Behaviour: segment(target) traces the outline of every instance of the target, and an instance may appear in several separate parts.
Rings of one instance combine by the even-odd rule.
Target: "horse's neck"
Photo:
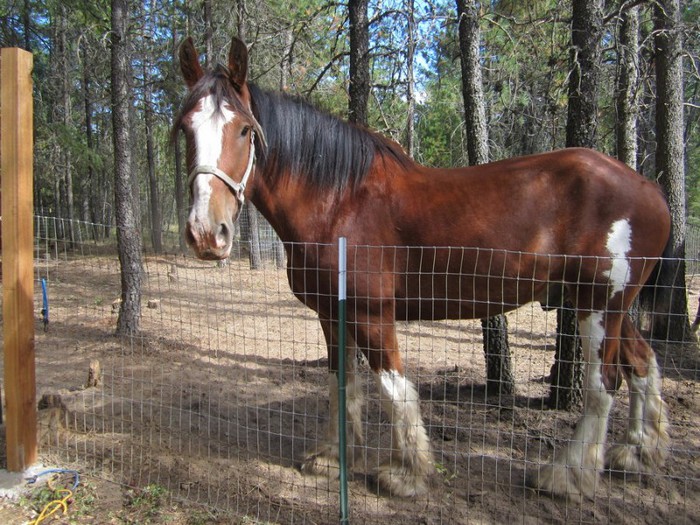
[[[264,180],[258,179],[253,189],[251,200],[256,207],[270,224],[283,242],[317,242],[324,243],[333,241],[327,237],[328,226],[332,219],[334,208],[337,203],[337,196],[331,192],[313,191],[301,183],[290,179],[279,183],[272,187],[267,184]]]

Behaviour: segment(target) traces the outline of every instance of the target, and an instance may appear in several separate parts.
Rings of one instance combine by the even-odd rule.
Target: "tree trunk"
[[[668,259],[663,260],[657,281],[655,313],[652,326],[652,338],[680,342],[691,338],[686,292],[685,241],[686,232],[685,157],[683,134],[684,127],[683,112],[682,29],[680,19],[680,0],[659,0],[655,5],[654,11],[657,97],[656,104],[656,169],[659,181],[665,192],[671,213],[671,234],[665,255]]]
[[[407,28],[407,54],[406,58],[407,62],[407,105],[406,128],[406,134],[405,143],[406,151],[411,158],[414,158],[415,140],[415,89],[414,66],[414,58],[416,45],[415,38],[415,17],[414,0],[407,0],[407,17],[408,21]]]
[[[260,241],[259,218],[259,212],[250,201],[246,201],[244,205],[247,212],[250,245],[249,246],[250,250],[249,255],[250,268],[253,270],[261,268],[262,264],[262,258]]]
[[[157,180],[155,172],[155,160],[153,130],[153,112],[151,98],[150,78],[146,64],[147,60],[144,60],[144,114],[146,138],[146,155],[148,178],[151,230],[151,240],[153,251],[157,254],[162,253],[163,249],[162,244],[162,217],[160,199]]]
[[[348,117],[350,121],[366,126],[368,122],[368,105],[370,90],[369,55],[369,34],[368,11],[368,0],[349,0],[350,37],[349,98],[349,106]]]
[[[249,252],[250,269],[259,269],[262,264],[262,258],[260,242],[259,221],[259,213],[255,207],[250,201],[245,201],[239,223],[241,230],[241,241],[248,242]],[[237,23],[238,37],[245,42],[247,31],[245,20],[245,0],[237,0]]]
[[[566,138],[566,147],[583,147],[594,148],[596,144],[597,114],[597,95],[600,64],[600,44],[603,28],[603,0],[573,0],[573,7],[571,37],[569,92]],[[583,382],[582,351],[581,342],[578,336],[576,315],[571,302],[568,298],[557,314],[557,334],[555,356],[555,362],[551,370],[551,388],[548,402],[551,407],[566,410],[571,410],[580,404],[583,398],[581,386]]]
[[[478,6],[476,0],[457,0],[457,8],[459,19],[459,36],[462,72],[462,80],[468,155],[470,166],[485,163],[489,161],[488,135],[480,62],[480,38]],[[507,333],[507,322],[505,316],[499,315],[486,319],[482,319],[483,343],[486,360],[487,381],[486,386],[488,393],[514,393],[514,382]]]
[[[188,253],[188,248],[184,236],[188,211],[186,199],[185,175],[183,175],[183,160],[181,146],[181,133],[179,130],[173,142],[174,158],[174,178],[175,204],[178,228],[178,233],[179,247],[182,253]],[[178,64],[178,60],[177,56],[178,50],[178,42],[176,24],[173,21],[172,32],[173,37],[171,58],[173,64]],[[174,106],[173,113],[177,112],[177,106]]]
[[[99,202],[95,184],[95,171],[92,161],[88,162],[86,177],[83,183],[83,217],[85,221],[91,223],[91,234],[94,241],[100,240],[102,231],[97,225],[96,206]],[[85,137],[87,150],[92,154],[95,148],[93,135],[92,108],[89,56],[85,44],[81,44],[82,63],[83,97],[85,116]]]
[[[212,10],[211,0],[204,0],[203,4],[204,26],[204,37],[205,59],[205,67],[210,67],[215,61],[213,55],[213,39]]]
[[[288,84],[292,69],[292,57],[293,31],[289,29],[284,31],[284,57],[280,65],[280,90],[285,93],[288,89]],[[275,239],[273,247],[275,264],[280,269],[285,267],[285,254],[284,245],[275,232]]]
[[[65,5],[62,4],[59,27],[60,59],[61,63],[62,85],[61,91],[63,115],[63,124],[65,131],[72,128],[72,117],[71,86],[69,77],[71,69],[69,62],[67,40],[67,18]],[[70,146],[66,144],[62,148],[62,159],[63,177],[65,182],[66,214],[67,234],[72,249],[76,242],[74,226],[75,214],[72,166],[72,158]]]
[[[111,34],[112,52],[111,63],[112,109],[115,173],[115,194],[117,237],[121,276],[121,301],[116,331],[117,335],[131,335],[138,332],[140,324],[142,272],[142,250],[137,207],[135,199],[131,144],[130,107],[132,98],[128,82],[130,75],[130,59],[127,38],[128,16],[128,0],[112,0],[112,29]]]
[[[617,111],[616,134],[617,158],[636,170],[637,160],[637,130],[639,93],[637,60],[639,48],[639,22],[638,7],[635,6],[623,12],[619,27],[618,50],[618,72],[616,106]]]
[[[175,190],[175,200],[178,228],[178,232],[179,246],[182,253],[187,253],[188,249],[185,239],[184,233],[185,231],[188,211],[185,202],[185,195],[186,189],[183,183],[182,153],[181,148],[180,137],[178,136],[174,142],[174,150],[175,178],[174,182]]]
[[[237,26],[238,38],[245,42],[247,39],[247,34],[245,20],[245,15],[246,7],[245,0],[236,0],[237,20]]]
[[[603,0],[573,0],[570,61],[570,75],[568,91],[569,95],[566,135],[566,146],[596,148],[597,113],[597,97],[600,68],[600,45],[603,29]]]
[[[619,23],[618,34],[618,67],[616,105],[616,144],[617,158],[633,169],[637,170],[638,140],[637,136],[638,128],[639,101],[640,97],[639,74],[637,61],[639,52],[639,8],[635,6],[623,12]],[[636,299],[629,311],[635,325],[639,327],[640,323],[640,301]]]

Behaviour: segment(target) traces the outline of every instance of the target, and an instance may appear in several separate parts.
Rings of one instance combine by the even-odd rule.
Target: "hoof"
[[[428,492],[428,488],[426,476],[418,474],[404,467],[399,467],[389,464],[380,466],[377,472],[377,481],[380,487],[390,493],[391,495],[405,498],[421,496]]]
[[[609,471],[617,476],[624,476],[628,474],[634,474],[636,475],[644,473],[649,470],[644,468],[640,459],[638,447],[634,445],[626,444],[624,445],[617,445],[610,448],[606,454],[606,464]]]
[[[615,474],[623,475],[626,474],[634,474],[638,475],[651,473],[664,464],[667,451],[665,448],[655,447],[648,447],[632,444],[620,444],[612,447],[607,451],[606,458],[606,464],[609,470]]]
[[[538,472],[528,476],[526,482],[529,487],[540,492],[548,493],[553,495],[570,499],[577,499],[582,497],[593,498],[595,492],[598,476],[597,471],[590,469],[584,469],[558,464],[541,466]]]
[[[324,476],[330,479],[335,479],[339,477],[340,469],[338,456],[331,453],[327,450],[323,450],[310,455],[303,461],[301,468],[302,473],[309,475]]]

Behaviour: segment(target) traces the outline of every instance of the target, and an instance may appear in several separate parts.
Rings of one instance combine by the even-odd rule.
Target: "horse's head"
[[[216,260],[228,257],[232,247],[234,224],[241,212],[246,192],[246,186],[254,171],[256,134],[262,139],[262,132],[252,112],[250,95],[247,84],[248,56],[246,45],[234,37],[230,48],[227,67],[219,65],[211,72],[203,71],[192,41],[189,37],[182,45],[179,52],[181,70],[189,92],[176,123],[177,129],[182,129],[186,138],[187,150],[188,181],[191,193],[192,207],[187,221],[185,234],[187,242],[199,258]]]

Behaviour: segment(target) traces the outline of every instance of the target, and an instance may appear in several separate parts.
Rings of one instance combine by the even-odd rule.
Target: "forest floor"
[[[118,308],[119,273],[116,259],[103,256],[47,261],[42,268],[49,284],[51,321],[46,333],[38,320],[36,337],[41,461],[44,465],[78,470],[82,478],[64,517],[46,523],[181,523],[332,523],[338,520],[338,482],[302,475],[298,466],[324,435],[328,416],[325,345],[316,319],[289,292],[284,272],[273,268],[249,271],[246,261],[234,261],[224,268],[180,257],[148,258],[141,335],[124,341],[113,336]],[[397,524],[478,523],[631,523],[700,523],[700,397],[698,389],[700,362],[697,346],[655,344],[672,425],[672,452],[664,469],[647,476],[621,479],[605,472],[593,499],[566,501],[538,494],[525,487],[525,476],[552,458],[554,450],[569,439],[578,414],[547,410],[544,405],[554,346],[555,317],[534,304],[507,315],[516,381],[516,395],[486,396],[479,321],[403,323],[396,327],[408,376],[416,383],[437,466],[427,496],[408,500],[386,496],[374,484],[373,469],[388,456],[390,437],[388,422],[380,413],[377,389],[366,365],[360,365],[359,378],[366,399],[364,444],[350,450],[355,461],[349,479],[350,522]],[[27,523],[54,494],[52,487],[23,487],[21,497],[0,502],[0,523]],[[621,388],[613,411],[608,437],[611,443],[623,440],[628,407],[626,387]],[[87,387],[88,369],[98,361],[101,371],[100,385]],[[689,282],[691,304],[697,304],[700,282],[697,275]],[[71,484],[67,473],[52,481],[54,488]]]

